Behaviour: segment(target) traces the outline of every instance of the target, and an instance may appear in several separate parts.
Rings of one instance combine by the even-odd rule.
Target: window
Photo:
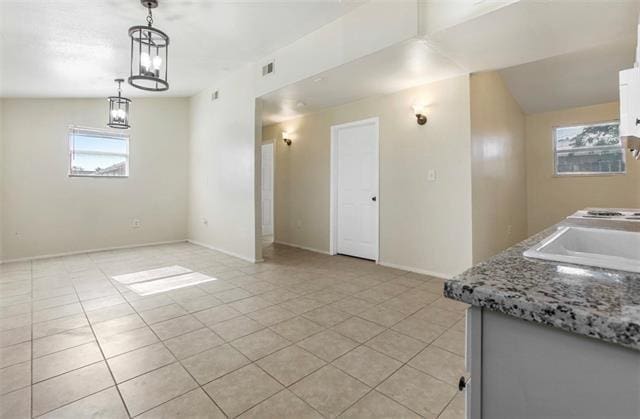
[[[103,130],[85,128],[71,127],[69,131],[69,176],[114,177],[127,177],[129,162],[129,135]]]
[[[616,174],[625,173],[625,156],[619,135],[619,124],[617,121],[604,123],[558,127],[554,129],[555,175],[577,175]]]

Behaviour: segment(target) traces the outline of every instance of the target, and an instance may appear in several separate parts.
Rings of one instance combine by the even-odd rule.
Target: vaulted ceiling
[[[428,14],[421,39],[395,46],[321,74],[323,82],[313,82],[317,77],[301,81],[264,96],[263,123],[269,124],[342,103],[377,94],[382,94],[461,74],[499,69],[509,88],[525,113],[538,112],[616,100],[618,93],[617,75],[619,70],[633,66],[640,1],[634,0],[601,1],[577,0],[530,0],[490,2],[462,0],[449,3],[450,7],[466,13],[447,13],[446,3],[435,2],[437,13]]]
[[[617,97],[617,71],[633,64],[639,0],[503,0],[497,1],[457,0],[452,2],[430,1],[420,3],[421,36],[265,95],[264,122],[269,123],[376,94],[382,94],[461,74],[487,70],[499,70],[525,112],[536,112],[613,100]],[[137,0],[0,0],[0,97],[102,97],[114,92],[113,78],[127,76],[129,59],[128,26],[145,23],[146,11]],[[190,96],[209,86],[212,80],[241,65],[263,57],[359,7],[366,0],[264,0],[256,1],[160,0],[160,7],[154,10],[155,25],[170,35],[170,90],[161,95]],[[125,93],[135,97],[146,93],[129,88]]]
[[[108,95],[114,91],[113,78],[129,75],[129,41],[127,31],[130,26],[145,24],[146,9],[136,0],[0,0],[0,97],[95,97]],[[154,25],[171,35],[170,56],[170,90],[164,95],[179,96],[193,95],[207,86],[215,76],[276,50],[348,12],[361,4],[361,0],[349,1],[324,0],[287,2],[266,0],[260,1],[160,0],[160,5],[154,12]],[[141,90],[131,89],[126,93],[133,96],[145,94]]]

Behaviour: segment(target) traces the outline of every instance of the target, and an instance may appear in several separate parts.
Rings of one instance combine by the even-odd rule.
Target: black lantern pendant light
[[[118,96],[112,96],[108,97],[109,107],[109,121],[107,125],[112,128],[122,129],[126,129],[130,128],[128,119],[131,100],[121,95],[121,85],[124,81],[124,79],[115,79],[115,81],[118,85]]]
[[[158,0],[141,0],[142,5],[148,9],[147,26],[134,26],[129,29],[129,34],[131,41],[131,69],[128,83],[137,88],[149,91],[163,91],[168,90],[169,86],[167,79],[168,54],[169,38],[164,32],[152,27],[153,21],[151,9],[158,7]]]

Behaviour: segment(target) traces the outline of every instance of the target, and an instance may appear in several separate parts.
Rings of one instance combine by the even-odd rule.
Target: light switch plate
[[[430,169],[428,170],[427,179],[429,181],[435,181],[437,176],[436,175],[436,170],[434,169]]]

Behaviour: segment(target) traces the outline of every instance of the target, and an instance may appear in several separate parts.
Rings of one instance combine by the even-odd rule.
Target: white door
[[[263,235],[273,235],[273,143],[262,145],[262,231]]]
[[[334,228],[336,252],[342,254],[374,260],[378,259],[378,119],[373,119],[334,127],[332,143],[334,148],[333,155],[334,193],[335,224]]]

